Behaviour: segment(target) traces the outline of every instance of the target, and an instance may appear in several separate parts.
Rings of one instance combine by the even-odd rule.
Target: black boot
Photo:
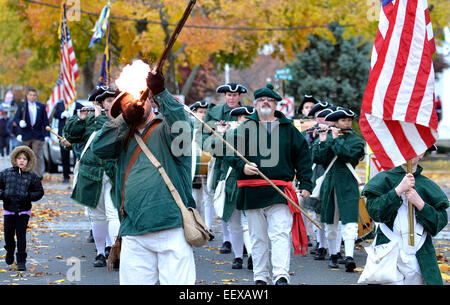
[[[336,254],[335,255],[331,255],[330,257],[330,261],[329,266],[331,268],[339,268],[339,266],[337,262],[338,258]]]
[[[276,281],[275,285],[289,285],[287,279],[285,277],[281,277]]]
[[[342,252],[338,252],[337,254],[338,260],[337,259],[338,264],[345,264],[345,260],[341,253]]]
[[[325,257],[327,253],[327,249],[323,248],[319,248],[317,251],[317,253],[314,257],[314,260],[325,260]]]
[[[111,247],[109,246],[107,247],[105,247],[105,258],[108,259],[111,249]]]
[[[95,242],[93,237],[92,230],[90,230],[90,234],[87,239],[87,242],[90,243],[94,243]]]
[[[105,256],[102,254],[98,254],[95,258],[95,260],[93,266],[96,267],[105,267],[107,265]]]
[[[355,261],[354,261],[353,257],[348,256],[345,258],[345,262],[346,272],[353,272],[353,271],[356,267]]]
[[[27,254],[26,252],[24,253],[16,253],[17,269],[19,271],[26,271],[26,260]]]
[[[316,242],[316,245],[310,250],[310,254],[316,254],[319,249],[319,242]]]
[[[243,259],[238,257],[239,258],[235,258],[232,265],[232,269],[242,269],[243,261]]]
[[[220,249],[220,253],[222,254],[226,254],[231,253],[231,249],[232,247],[230,242],[229,241],[225,241]]]
[[[247,265],[247,269],[249,270],[253,270],[253,263],[251,254],[248,258]]]
[[[12,265],[14,262],[14,253],[15,249],[14,248],[12,249],[8,249],[5,245],[4,249],[5,248],[7,252],[6,251],[5,261],[7,265]]]

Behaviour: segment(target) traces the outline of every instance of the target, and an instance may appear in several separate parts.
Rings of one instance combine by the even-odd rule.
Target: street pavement
[[[94,244],[86,241],[89,234],[89,224],[84,207],[76,203],[70,198],[71,190],[70,184],[62,184],[62,174],[46,174],[43,181],[45,192],[44,198],[33,204],[32,214],[27,235],[27,249],[28,253],[27,270],[23,272],[16,271],[13,266],[7,266],[4,260],[3,218],[0,219],[1,224],[0,249],[0,284],[9,285],[119,285],[119,272],[114,270],[108,273],[107,268],[94,268],[93,264],[96,253]],[[240,270],[232,270],[233,254],[220,254],[219,249],[222,243],[221,225],[220,220],[216,218],[212,228],[215,233],[215,239],[200,248],[194,248],[194,252],[198,285],[253,285],[253,272],[247,269],[247,258],[244,259],[244,268]],[[291,284],[300,285],[352,285],[356,284],[366,260],[366,256],[363,247],[369,245],[369,241],[364,241],[356,246],[354,257],[357,265],[356,272],[346,273],[343,265],[338,269],[328,269],[328,259],[324,261],[315,261],[312,255],[308,254],[304,257],[291,255]],[[442,253],[443,259],[448,261],[449,251],[450,229],[448,225],[435,239],[435,245],[438,253]],[[0,171],[10,166],[9,159],[0,157]],[[450,190],[446,189],[447,196]]]

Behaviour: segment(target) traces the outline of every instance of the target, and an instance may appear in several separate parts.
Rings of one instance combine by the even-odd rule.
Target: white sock
[[[107,246],[108,246],[112,246],[116,240],[117,237],[119,233],[120,225],[120,221],[117,219],[112,220],[108,221],[108,227],[107,242]],[[108,245],[108,239],[110,242],[110,244]]]
[[[207,227],[211,229],[213,221],[214,212],[214,207],[210,205],[205,205],[205,223]]]
[[[346,239],[348,240],[344,240],[345,257],[346,256],[348,256],[353,257],[354,251],[355,240],[353,239]]]
[[[227,223],[222,220],[221,222],[222,226],[223,238],[223,242],[230,241],[230,234]]]
[[[235,258],[240,257],[238,258],[243,258],[243,249],[244,245],[243,234],[241,233],[230,233],[231,243]]]
[[[100,222],[93,222],[92,226],[93,236],[95,243],[95,244],[97,251],[97,255],[101,254],[105,255],[105,246],[106,238],[108,227],[108,225],[106,221],[102,221]]]

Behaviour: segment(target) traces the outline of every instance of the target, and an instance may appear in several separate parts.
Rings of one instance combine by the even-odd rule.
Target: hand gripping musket
[[[197,120],[205,127],[215,136],[228,147],[240,158],[247,164],[250,165],[250,162],[229,143],[221,136],[217,133],[207,124],[203,120],[196,116],[196,114],[186,105],[184,105],[184,110],[193,116]],[[291,199],[278,187],[267,177],[258,169],[258,175],[262,177],[266,181],[279,193],[294,206],[315,225],[321,230],[322,228],[316,221],[309,216],[305,210],[304,210]]]
[[[169,40],[164,50],[157,63],[156,68],[157,73],[161,71],[163,67],[164,63],[168,56],[170,51],[178,37],[178,36],[185,24],[195,5],[196,0],[190,0],[186,9],[182,17],[178,23]],[[138,103],[144,104],[149,94],[149,88],[147,87],[142,93]]]

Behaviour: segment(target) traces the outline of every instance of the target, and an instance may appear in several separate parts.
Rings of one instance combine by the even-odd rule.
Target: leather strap
[[[137,134],[134,135],[134,136],[138,144],[151,162],[157,169],[160,173],[175,201],[178,206],[183,214],[187,211],[187,210],[178,192],[171,181],[165,170],[156,158],[151,152],[141,137]]]
[[[125,187],[128,176],[131,170],[141,151],[141,149],[140,145],[137,145],[134,150],[131,156],[126,168],[122,187],[121,200],[121,205],[120,210],[122,219],[124,218],[125,214],[124,207]],[[144,136],[144,142],[148,139],[150,135],[153,131],[162,121],[157,121],[150,127]]]

